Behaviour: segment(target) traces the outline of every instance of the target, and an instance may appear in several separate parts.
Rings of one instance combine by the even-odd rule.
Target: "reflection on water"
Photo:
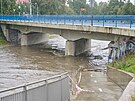
[[[42,48],[38,48],[34,46],[30,47],[11,46],[6,46],[8,47],[4,47],[0,48],[0,69],[24,69],[37,70],[58,71],[62,72],[64,71],[69,72],[70,76],[72,80],[73,85],[72,86],[73,94],[77,96],[76,97],[74,96],[70,98],[74,101],[99,101],[97,100],[95,100],[96,99],[95,96],[90,96],[93,94],[100,94],[102,95],[101,98],[104,99],[103,101],[114,101],[119,98],[119,97],[121,93],[121,89],[117,87],[114,91],[111,87],[115,87],[116,85],[107,80],[107,78],[105,74],[103,77],[105,79],[98,80],[102,74],[98,73],[98,77],[97,74],[92,74],[89,70],[89,72],[84,71],[82,72],[82,76],[80,80],[80,82],[78,86],[81,87],[79,90],[81,89],[90,90],[90,92],[83,92],[83,91],[76,95],[76,92],[73,92],[77,90],[76,86],[75,86],[80,77],[81,76],[76,76],[79,74],[76,72],[79,72],[83,70],[84,69],[90,69],[92,68],[89,57],[66,57],[57,51],[55,50],[46,49]],[[94,88],[92,91],[97,92],[99,93],[95,93],[91,92],[91,87],[92,88],[96,85],[96,81],[98,85],[99,84],[102,83],[107,85],[102,88],[103,87]],[[110,94],[111,92],[114,98],[115,96],[114,100],[109,100],[104,97],[105,96],[104,94],[108,95],[107,94],[107,90]],[[104,89],[103,92],[105,89],[105,93],[101,92],[101,89],[99,91],[99,88],[100,88]],[[90,100],[89,98],[93,99],[91,98],[94,97],[94,99],[94,100]],[[92,77],[94,76],[93,80],[91,80],[91,76]],[[110,89],[108,84],[112,85],[110,87]],[[117,91],[119,92],[115,94],[115,91]],[[109,95],[111,98],[112,99],[111,94],[110,95]],[[94,82],[95,82],[95,84],[91,83]],[[108,87],[109,88],[109,92],[108,89]],[[102,101],[103,100],[99,100],[100,101]],[[107,82],[105,83],[102,82]],[[108,86],[107,88],[105,87]],[[98,89],[97,91],[95,90]]]

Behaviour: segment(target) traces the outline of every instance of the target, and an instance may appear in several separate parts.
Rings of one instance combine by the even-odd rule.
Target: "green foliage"
[[[100,2],[98,7],[99,11],[99,14],[103,15],[101,14],[107,14],[108,10],[108,6],[107,2]]]
[[[86,4],[86,0],[68,0],[68,5],[65,4],[66,0],[32,0],[32,9],[33,15],[37,14],[37,5],[38,7],[39,14],[44,15],[72,15],[70,14],[75,15],[134,15],[135,13],[135,5],[134,5],[129,1],[131,0],[109,0],[109,2],[100,2],[99,4],[93,0],[92,0],[94,3],[94,7],[90,7],[90,5],[88,4]],[[18,4],[17,5],[16,0],[0,0],[0,5],[2,1],[2,14],[7,15],[22,14],[29,14],[30,12],[30,3],[20,3]],[[86,10],[82,11],[81,12],[80,8],[86,8]],[[1,10],[1,6],[0,8]]]
[[[135,101],[135,97],[132,97],[132,101]]]
[[[1,29],[0,30],[0,45],[6,44],[7,42],[5,39]]]
[[[135,54],[131,55],[130,55],[126,57],[126,62],[127,63],[123,64],[122,60],[115,61],[115,63],[109,64],[112,66],[125,71],[130,72],[135,74]]]
[[[88,14],[89,8],[90,8],[89,5],[86,4],[86,0],[74,0],[72,1],[73,0],[69,1],[69,7],[72,8],[77,15],[84,14],[82,15]],[[86,11],[80,11],[80,8],[86,8]]]
[[[68,10],[72,12],[72,10],[71,9],[67,9],[65,5],[65,0],[32,0],[32,3],[37,3],[39,8],[39,14],[44,15],[44,14],[49,15],[58,15],[65,14],[66,10],[65,12],[66,9],[68,12]]]
[[[0,45],[3,45],[7,43],[2,36],[1,38],[0,36]]]
[[[3,34],[0,30],[0,37],[3,37]]]
[[[77,0],[69,0],[69,7],[72,8],[76,15],[77,13],[79,16],[80,12],[80,8],[83,7],[81,8],[85,8],[88,10],[84,12],[81,13],[84,14],[99,15],[134,15],[135,13],[135,5],[134,5],[128,0],[127,2],[124,0],[111,0],[108,2],[100,2],[98,5],[95,1],[95,6],[93,7],[89,7],[91,6],[87,5],[85,1]]]
[[[16,0],[0,0],[0,4],[2,3],[2,14],[6,15],[10,15],[13,14],[14,11],[12,10],[16,8]],[[1,10],[1,5],[0,6],[0,12]],[[1,2],[1,1],[2,1],[3,2]]]
[[[131,3],[129,2],[125,4],[122,8],[122,14],[125,15],[134,15],[135,13],[135,6]]]

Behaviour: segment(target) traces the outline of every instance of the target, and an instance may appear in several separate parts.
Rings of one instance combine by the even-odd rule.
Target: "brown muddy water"
[[[57,50],[47,49],[35,46],[27,47],[23,47],[12,45],[8,45],[10,46],[0,47],[0,89],[7,88],[9,87],[18,85],[22,83],[31,82],[31,80],[35,80],[41,78],[43,78],[49,76],[54,75],[61,72],[69,72],[71,81],[71,101],[118,101],[118,100],[121,95],[123,91],[115,84],[108,79],[105,72],[105,68],[103,66],[101,71],[96,71],[96,72],[90,70],[93,69],[94,68],[91,62],[90,57],[81,56],[73,57],[68,57],[70,56],[65,57],[62,52],[58,52]],[[99,61],[101,64],[100,60],[95,60],[92,62]],[[89,69],[90,71],[86,71]],[[100,63],[99,66],[97,67],[100,67]]]

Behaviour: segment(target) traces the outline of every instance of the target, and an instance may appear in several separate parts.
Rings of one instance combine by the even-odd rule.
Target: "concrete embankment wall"
[[[119,100],[120,101],[132,101],[132,97],[135,97],[135,82],[134,75],[130,74],[120,70],[114,68],[108,67],[107,71],[107,75],[109,78],[110,79],[115,83],[121,88],[125,91],[123,93]]]

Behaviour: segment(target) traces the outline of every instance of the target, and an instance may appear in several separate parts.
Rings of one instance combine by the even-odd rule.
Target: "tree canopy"
[[[0,12],[5,15],[9,15],[13,13],[14,9],[16,9],[16,5],[15,7],[16,1],[14,0],[1,0],[0,3]]]
[[[131,0],[111,0],[108,2],[102,2],[98,3],[94,1],[96,0],[90,0],[90,2],[94,3],[92,7],[91,4],[86,3],[86,0],[52,0],[31,0],[32,2],[32,13],[33,15],[37,14],[37,9],[38,11],[38,13],[42,15],[134,15],[135,13],[135,5],[134,5],[129,1]],[[30,3],[16,3],[16,0],[0,0],[0,8],[1,14],[7,15],[20,14],[29,14],[30,10]],[[65,2],[67,1],[67,3]],[[2,4],[2,8],[1,6]],[[38,10],[37,8],[38,6]]]

